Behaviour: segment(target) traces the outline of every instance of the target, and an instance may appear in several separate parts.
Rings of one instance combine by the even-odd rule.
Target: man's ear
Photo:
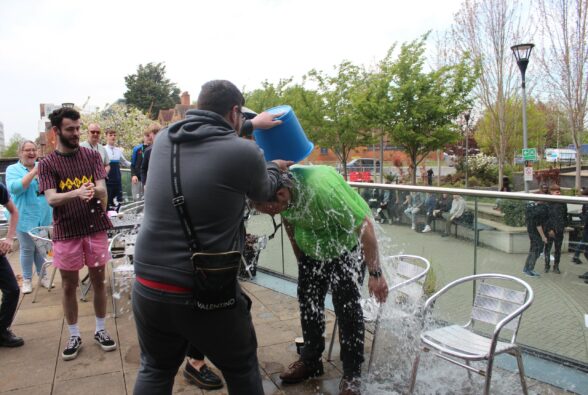
[[[284,187],[277,190],[276,195],[276,200],[279,202],[285,202],[289,201],[290,197],[290,193],[288,189]]]

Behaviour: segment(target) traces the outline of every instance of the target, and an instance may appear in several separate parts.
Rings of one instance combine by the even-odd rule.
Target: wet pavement
[[[84,345],[77,358],[72,361],[63,361],[60,355],[68,336],[67,327],[62,314],[60,280],[57,274],[56,287],[50,292],[41,288],[35,304],[31,303],[32,294],[22,296],[13,326],[14,332],[25,339],[25,346],[12,349],[0,348],[0,394],[18,395],[23,394],[87,394],[131,394],[139,364],[139,348],[127,291],[118,302],[120,314],[116,319],[107,318],[107,329],[119,344],[118,350],[105,353],[93,342],[94,318],[91,291],[87,302],[79,302],[79,322]],[[341,374],[337,341],[334,350],[334,363],[325,363],[325,376],[295,385],[282,385],[278,376],[297,356],[293,339],[301,334],[297,301],[293,297],[251,282],[244,282],[243,287],[253,300],[252,313],[259,343],[258,354],[266,394],[338,394],[338,387]],[[180,373],[176,377],[173,394],[227,394],[226,388],[215,391],[202,391],[186,383]],[[554,394],[565,393],[555,388],[529,379],[530,392],[534,394]],[[334,317],[330,311],[327,315],[327,345],[331,334]],[[12,254],[10,260],[15,271],[20,272],[17,254]],[[370,336],[368,333],[365,350],[369,352]],[[478,393],[479,378],[471,393]],[[109,318],[112,313],[112,304],[108,303]],[[369,388],[364,394],[370,394]]]

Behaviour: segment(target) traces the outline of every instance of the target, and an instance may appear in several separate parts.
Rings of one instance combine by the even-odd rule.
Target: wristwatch
[[[376,278],[380,278],[382,275],[382,271],[379,269],[378,269],[374,271],[369,271],[369,275],[372,277]]]

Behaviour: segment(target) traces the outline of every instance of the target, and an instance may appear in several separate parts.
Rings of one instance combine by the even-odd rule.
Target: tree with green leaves
[[[7,158],[12,158],[17,157],[19,156],[18,149],[18,148],[21,143],[22,142],[26,140],[24,137],[17,133],[10,138],[10,139],[7,146],[5,148],[2,153],[2,157]]]
[[[123,104],[115,104],[107,106],[105,110],[82,115],[82,122],[84,126],[82,132],[81,140],[87,140],[87,126],[91,123],[96,123],[100,125],[104,136],[107,129],[113,129],[117,131],[117,145],[121,147],[125,150],[125,156],[129,159],[133,146],[142,142],[143,132],[153,121],[137,108],[127,106]]]
[[[124,94],[127,105],[137,108],[147,115],[152,119],[156,119],[160,109],[166,109],[173,108],[176,104],[180,103],[180,89],[166,77],[166,66],[162,63],[149,63],[144,66],[139,64],[136,74],[129,75],[125,77],[125,82],[127,90]]]
[[[347,174],[346,164],[350,153],[353,148],[373,142],[374,137],[372,131],[366,123],[363,115],[356,109],[355,105],[367,78],[365,72],[359,67],[348,61],[344,61],[336,67],[334,75],[329,75],[321,71],[312,70],[308,73],[307,78],[318,85],[317,94],[310,96],[307,90],[307,100],[311,96],[312,110],[312,116],[314,127],[312,134],[315,143],[322,147],[331,148],[341,163],[346,178]]]
[[[305,88],[302,84],[294,83],[292,78],[287,79],[282,79],[275,85],[267,81],[262,82],[262,87],[251,92],[244,92],[245,101],[245,105],[255,111],[260,112],[276,106],[286,104],[292,107],[300,123],[309,139],[314,140],[322,122],[323,116],[320,110],[321,106],[321,99],[317,92]]]
[[[475,136],[479,147],[485,152],[490,154],[494,154],[498,148],[498,142],[501,140],[505,150],[505,161],[512,161],[515,153],[520,153],[523,146],[522,115],[521,101],[512,98],[504,104],[504,109],[503,120],[505,124],[505,130],[511,131],[501,138],[493,120],[493,111],[487,110],[483,113],[477,124]],[[528,148],[536,148],[540,154],[546,146],[547,142],[547,126],[546,119],[547,115],[541,105],[534,100],[530,100],[527,104]]]
[[[392,143],[403,148],[410,157],[411,163],[412,182],[416,184],[416,170],[419,164],[429,153],[456,141],[460,138],[459,126],[455,122],[462,113],[471,106],[470,94],[478,77],[478,69],[466,56],[458,63],[441,67],[431,71],[425,71],[425,52],[428,33],[419,39],[402,45],[397,60],[393,56],[395,47],[391,48],[384,59],[380,62],[379,71],[369,79],[365,108],[370,110],[366,113],[371,113],[373,126],[379,125],[389,137]]]

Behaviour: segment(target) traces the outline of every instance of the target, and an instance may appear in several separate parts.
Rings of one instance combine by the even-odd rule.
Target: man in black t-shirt
[[[4,184],[0,183],[0,204],[4,206],[9,212],[10,216],[8,231],[5,239],[0,240],[0,290],[2,294],[2,302],[0,306],[0,347],[18,347],[24,345],[24,340],[20,337],[14,335],[10,329],[17,308],[20,291],[16,278],[6,256],[12,249],[16,231],[16,226],[18,222],[18,212],[15,205],[11,200],[8,192]]]

